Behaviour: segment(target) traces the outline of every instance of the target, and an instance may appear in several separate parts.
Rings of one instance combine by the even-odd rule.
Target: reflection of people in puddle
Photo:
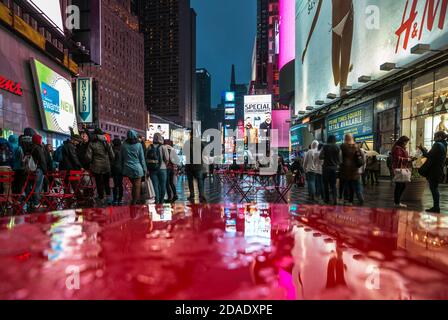
[[[326,288],[331,289],[339,287],[347,287],[345,279],[345,273],[346,267],[343,260],[343,254],[341,246],[338,244],[336,247],[336,251],[330,259],[328,263],[327,272],[327,281]]]
[[[341,89],[347,86],[348,77],[351,67],[351,55],[353,38],[354,20],[354,9],[352,0],[332,0],[332,63],[334,82],[337,87],[339,84]],[[323,0],[319,0],[306,45],[302,55],[302,65],[304,62],[308,48],[320,15]]]

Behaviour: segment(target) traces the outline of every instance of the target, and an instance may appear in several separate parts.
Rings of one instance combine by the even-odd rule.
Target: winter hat
[[[133,130],[129,130],[127,133],[127,138],[130,139],[137,139],[138,137],[137,132]]]
[[[33,137],[36,133],[34,129],[30,128],[25,128],[24,131],[24,136],[26,136]]]
[[[33,144],[40,145],[42,145],[42,137],[40,135],[36,134],[34,134],[32,138],[32,140]]]

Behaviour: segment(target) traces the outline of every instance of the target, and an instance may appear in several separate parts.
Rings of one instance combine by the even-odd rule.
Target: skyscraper
[[[210,128],[208,119],[210,114],[211,108],[211,75],[206,69],[202,68],[196,70],[196,88],[197,110],[197,120],[201,121],[203,130]]]
[[[278,65],[279,43],[279,0],[258,0],[257,5],[257,33],[255,49],[256,61],[256,80],[252,82],[250,91],[257,94],[273,94],[274,107],[277,105],[279,94],[279,74]]]
[[[196,67],[196,13],[190,6],[190,0],[146,0],[142,8],[141,19],[141,28],[145,36],[145,44],[144,48],[145,54],[145,103],[150,112],[164,117],[184,126],[190,126],[196,115],[196,91],[195,87]]]
[[[93,77],[98,83],[97,125],[105,132],[110,134],[114,138],[125,138],[128,129],[136,129],[140,135],[146,136],[146,129],[147,111],[144,104],[144,80],[143,57],[144,41],[143,36],[138,29],[138,18],[131,13],[131,0],[112,0],[108,1],[101,1],[101,16],[103,37],[101,42],[102,66],[95,66],[85,65],[80,68],[80,76]]]

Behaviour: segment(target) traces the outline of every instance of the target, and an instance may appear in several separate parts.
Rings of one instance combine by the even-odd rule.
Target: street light
[[[298,115],[299,114],[300,115],[304,115],[307,113],[304,111],[299,111]]]
[[[441,52],[441,50],[432,50],[430,44],[418,44],[411,48],[411,54],[421,55],[426,53],[429,52]]]
[[[318,100],[314,102],[316,103],[315,104],[319,106],[323,105],[326,103],[322,100]]]
[[[327,99],[333,100],[337,98],[337,95],[333,93],[329,93],[328,95],[327,93]]]
[[[314,109],[314,107],[312,106],[307,106],[306,109],[308,111],[313,111]]]

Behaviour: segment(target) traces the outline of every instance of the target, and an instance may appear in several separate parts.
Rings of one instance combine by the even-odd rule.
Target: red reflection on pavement
[[[227,205],[178,205],[126,207],[64,211],[45,214],[0,219],[0,299],[340,299],[448,299],[448,217],[414,212],[364,208],[286,205]]]

